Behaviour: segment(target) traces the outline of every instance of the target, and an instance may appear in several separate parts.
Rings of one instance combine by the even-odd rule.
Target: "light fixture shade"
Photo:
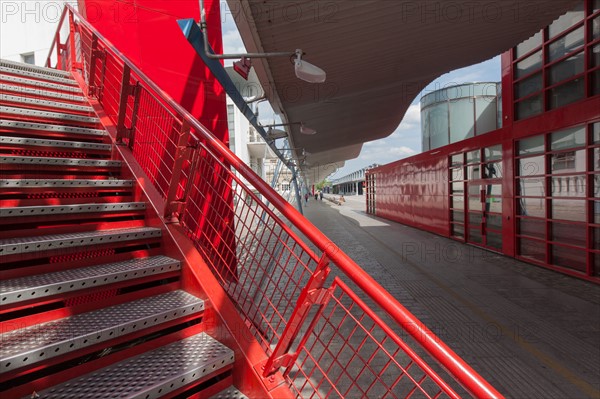
[[[295,62],[295,73],[298,78],[307,82],[312,83],[321,83],[325,82],[326,78],[326,72],[320,68],[303,60],[299,56]]]
[[[316,130],[309,127],[304,126],[306,125],[301,125],[300,129],[300,133],[307,135],[313,135],[317,133],[317,131]]]
[[[267,138],[270,139],[277,139],[287,137],[287,132],[284,130],[272,128],[269,128],[267,132]]]

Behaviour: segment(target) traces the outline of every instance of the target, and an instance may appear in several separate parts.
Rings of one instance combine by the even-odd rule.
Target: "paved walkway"
[[[600,398],[600,290],[598,286],[428,233],[366,214],[363,196],[347,198],[341,207],[328,201],[310,200],[304,214],[343,250],[347,253],[499,390],[510,398]]]

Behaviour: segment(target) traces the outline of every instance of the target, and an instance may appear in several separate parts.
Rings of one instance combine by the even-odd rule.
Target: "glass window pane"
[[[450,103],[450,129],[451,143],[457,142],[474,136],[474,106],[472,98],[463,98],[465,99],[455,100]]]
[[[461,182],[453,182],[451,185],[451,190],[453,194],[464,194],[464,184],[461,180]]]
[[[450,203],[451,208],[456,209],[464,210],[465,206],[464,197],[462,196],[455,196],[451,197],[451,205]]]
[[[459,181],[464,180],[464,175],[463,168],[459,168],[457,169],[452,169],[450,170],[451,178],[452,181]]]
[[[486,234],[486,245],[491,248],[501,251],[502,249],[502,245],[503,241],[502,234],[489,231]]]
[[[597,122],[592,125],[592,134],[593,142],[596,143],[600,143],[600,122]]]
[[[519,196],[537,197],[541,197],[545,196],[544,181],[546,180],[543,178],[522,178],[517,181],[517,192]]]
[[[552,263],[555,265],[565,267],[583,272],[587,271],[586,270],[586,252],[581,250],[553,245],[552,248]]]
[[[592,247],[593,249],[600,250],[600,228],[593,228],[593,232]]]
[[[573,26],[582,20],[584,16],[584,3],[583,1],[576,6],[574,10],[568,12],[560,17],[549,26],[549,32],[550,38],[555,37],[569,28]]]
[[[482,205],[480,196],[471,196],[469,197],[468,198],[468,202],[469,210],[474,210],[481,211],[482,209]]]
[[[464,161],[463,160],[464,157],[462,153],[460,154],[452,155],[451,158],[451,166],[458,166],[463,165]]]
[[[487,227],[491,229],[500,230],[502,229],[502,215],[496,215],[490,214],[486,216],[486,219]]]
[[[524,257],[530,258],[541,262],[545,262],[546,247],[545,243],[531,240],[523,238],[519,238],[519,249],[518,247],[519,254]]]
[[[523,158],[518,160],[518,175],[523,177],[541,175],[545,174],[545,156],[540,156]]]
[[[600,93],[600,70],[597,70],[592,73],[591,79],[592,77],[592,95],[599,95]]]
[[[595,39],[600,38],[600,16],[597,16],[592,22],[592,28],[593,38]]]
[[[558,176],[552,178],[552,182],[551,195],[558,197],[575,197],[586,198],[586,175],[579,175],[577,176]]]
[[[455,238],[456,237],[464,239],[464,226],[459,224],[453,224],[452,227],[452,234]]]
[[[583,45],[584,41],[584,26],[581,27],[570,33],[558,39],[554,42],[550,44],[548,48],[549,60],[551,62],[556,60],[575,50]]]
[[[498,197],[493,197],[489,198],[490,197],[486,198],[486,212],[501,213],[502,213],[502,198]]]
[[[570,78],[584,72],[584,53],[580,52],[574,56],[562,61],[557,64],[552,66],[549,70],[549,85],[553,85]]]
[[[480,228],[470,228],[469,231],[469,241],[473,243],[481,244],[483,243],[483,239]]]
[[[499,163],[492,163],[484,165],[484,177],[487,178],[501,178],[503,175],[502,162],[497,162]]]
[[[476,135],[484,134],[496,130],[497,126],[497,101],[495,97],[479,97],[475,99],[475,115]]]
[[[517,120],[528,118],[537,115],[541,113],[543,108],[542,99],[542,95],[537,95],[517,103],[515,111]]]
[[[519,215],[526,216],[544,218],[546,217],[545,203],[545,199],[541,198],[518,198],[519,206]]]
[[[490,161],[501,160],[502,158],[502,145],[496,145],[494,146],[485,148],[484,151],[484,160],[486,161]]]
[[[502,185],[500,184],[488,184],[483,186],[486,191],[486,195],[489,196],[494,196],[501,197],[502,195]]]
[[[585,146],[586,140],[586,126],[580,126],[578,127],[553,133],[550,136],[550,149],[553,150],[567,149],[581,147]]]
[[[515,54],[518,59],[525,54],[533,50],[542,44],[542,32],[540,31],[533,36],[523,42],[516,47]]]
[[[565,223],[555,223],[551,223],[551,240],[555,242],[563,243],[567,243],[570,245],[580,246],[586,248],[586,225],[581,224]]]
[[[593,175],[593,189],[592,196],[595,198],[600,198],[600,175]]]
[[[529,74],[541,68],[542,64],[542,52],[541,50],[519,62],[515,66],[515,78],[520,78]]]
[[[544,152],[545,149],[544,144],[544,135],[540,135],[532,137],[519,141],[518,146],[518,154],[523,155],[539,153]]]
[[[481,179],[482,177],[481,169],[481,165],[477,165],[475,166],[471,166],[467,167],[468,179],[470,180],[474,180]]]
[[[480,162],[480,151],[478,150],[473,151],[467,152],[467,163],[475,163]]]
[[[453,212],[452,210],[452,221],[464,223],[465,218],[464,211],[458,211],[454,210]]]
[[[586,211],[585,207],[586,201],[582,200],[552,199],[552,218],[559,220],[566,220],[584,222],[586,221]]]
[[[519,231],[518,234],[524,235],[537,238],[544,239],[546,238],[546,221],[543,220],[524,218],[519,219],[518,227]]]
[[[436,104],[430,108],[429,119],[429,136],[431,149],[439,148],[445,145],[449,144],[448,117],[448,103]]]
[[[543,83],[542,74],[538,73],[519,82],[515,84],[514,88],[515,94],[514,93],[515,99],[519,99],[540,91],[543,87]]]
[[[562,85],[549,90],[549,100],[550,108],[553,109],[567,105],[580,100],[585,96],[585,83],[583,78],[578,78]]]
[[[550,155],[551,161],[551,173],[562,173],[585,172],[587,168],[586,167],[586,163],[585,150],[581,150],[577,151],[568,151]]]
[[[600,44],[596,45],[592,48],[592,63],[593,67],[595,67],[600,66]]]
[[[478,212],[469,212],[469,225],[474,226],[480,226],[483,221],[483,214]]]

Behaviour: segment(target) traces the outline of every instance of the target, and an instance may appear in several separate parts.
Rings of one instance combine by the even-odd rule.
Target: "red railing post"
[[[76,32],[74,20],[74,16],[72,12],[69,12],[69,32],[70,30],[69,38],[69,42],[71,57],[71,63],[70,70],[77,69],[81,69],[81,64],[77,60],[77,55],[75,43],[75,34]]]
[[[88,79],[88,96],[96,96],[96,90],[95,79],[97,67],[97,58],[103,58],[103,52],[98,51],[98,39],[96,35],[92,33],[91,41],[90,56],[89,74]]]
[[[299,296],[298,301],[294,310],[275,349],[264,365],[263,376],[267,377],[277,372],[280,367],[290,368],[296,360],[300,351],[314,327],[315,323],[329,299],[331,295],[331,289],[323,288],[327,278],[331,270],[329,267],[329,260],[326,254],[323,254],[315,270]],[[313,320],[306,330],[302,339],[294,352],[290,352],[292,345],[300,333],[312,306],[319,306],[320,308]]]
[[[165,202],[164,216],[165,220],[171,219],[173,215],[183,203],[176,198],[179,187],[184,161],[189,159],[192,148],[188,145],[190,136],[190,125],[184,120],[181,125],[177,142],[177,147],[174,160],[173,170],[166,195]]]
[[[122,143],[124,137],[129,138],[130,132],[125,126],[125,122],[127,110],[128,99],[130,95],[134,94],[135,86],[130,84],[131,68],[127,64],[123,64],[123,69],[121,83],[122,81],[119,100],[119,106],[117,118],[117,132],[116,139],[118,143]]]

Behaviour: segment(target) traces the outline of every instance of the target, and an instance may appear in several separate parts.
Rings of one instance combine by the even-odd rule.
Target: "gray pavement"
[[[600,398],[600,286],[586,282],[406,226],[366,214],[364,201],[362,197],[347,197],[342,205],[311,199],[305,210],[306,217],[361,266],[483,376],[508,398]]]

